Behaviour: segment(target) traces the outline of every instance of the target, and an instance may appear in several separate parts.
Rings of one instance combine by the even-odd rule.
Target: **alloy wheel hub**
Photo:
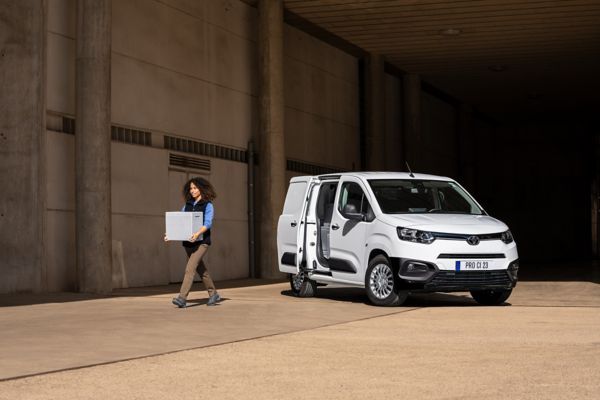
[[[385,299],[392,293],[394,284],[393,279],[393,274],[391,269],[388,265],[384,264],[379,264],[374,267],[371,273],[369,285],[372,293],[379,299]]]

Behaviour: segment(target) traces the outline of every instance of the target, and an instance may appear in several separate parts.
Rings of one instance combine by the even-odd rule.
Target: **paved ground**
[[[505,307],[478,307],[467,294],[413,296],[403,307],[381,308],[369,306],[360,289],[319,288],[319,298],[300,299],[289,296],[287,284],[247,281],[219,290],[226,300],[217,307],[205,307],[204,292],[193,292],[199,302],[185,310],[174,309],[169,302],[177,287],[168,287],[121,291],[108,298],[92,298],[75,294],[0,297],[0,399],[146,399],[189,398],[194,399],[367,398],[468,399],[483,397],[490,399],[600,399],[600,285],[592,282],[521,282]]]

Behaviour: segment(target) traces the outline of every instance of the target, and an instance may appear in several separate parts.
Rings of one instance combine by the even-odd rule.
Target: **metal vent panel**
[[[248,156],[247,151],[225,146],[188,139],[164,135],[164,148],[175,151],[200,155],[216,158],[245,163],[248,163]]]
[[[152,137],[151,132],[134,129],[112,125],[111,128],[111,136],[112,140],[124,143],[141,145],[146,146],[152,146]]]
[[[170,153],[169,156],[169,165],[171,166],[180,167],[188,169],[193,169],[205,171],[211,171],[211,160],[203,159]]]
[[[339,173],[344,171],[342,170],[333,168],[299,161],[287,159],[287,170],[291,171],[305,174],[310,175],[322,175],[326,174]]]

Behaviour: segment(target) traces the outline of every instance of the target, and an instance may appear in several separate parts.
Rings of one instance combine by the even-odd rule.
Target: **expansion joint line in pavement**
[[[350,323],[363,321],[405,313],[422,309],[426,307],[414,307],[409,309],[356,319],[355,320],[326,324],[309,328],[264,335],[253,337],[212,344],[182,349],[159,353],[104,362],[96,363],[85,365],[42,372],[29,374],[6,378],[0,378],[0,382],[4,382],[57,373],[77,370],[113,364],[162,356],[201,349],[221,346],[229,344],[248,342],[254,340],[267,338],[302,332]]]
[[[524,308],[600,308],[600,306],[594,305],[530,305],[525,304],[521,305],[511,305],[511,307]]]

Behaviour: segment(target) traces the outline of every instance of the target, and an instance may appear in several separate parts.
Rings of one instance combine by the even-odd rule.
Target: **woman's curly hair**
[[[217,196],[213,186],[209,181],[201,177],[195,177],[191,179],[184,185],[182,193],[186,201],[193,199],[190,193],[190,186],[192,183],[200,190],[202,198],[208,201],[212,202]]]

